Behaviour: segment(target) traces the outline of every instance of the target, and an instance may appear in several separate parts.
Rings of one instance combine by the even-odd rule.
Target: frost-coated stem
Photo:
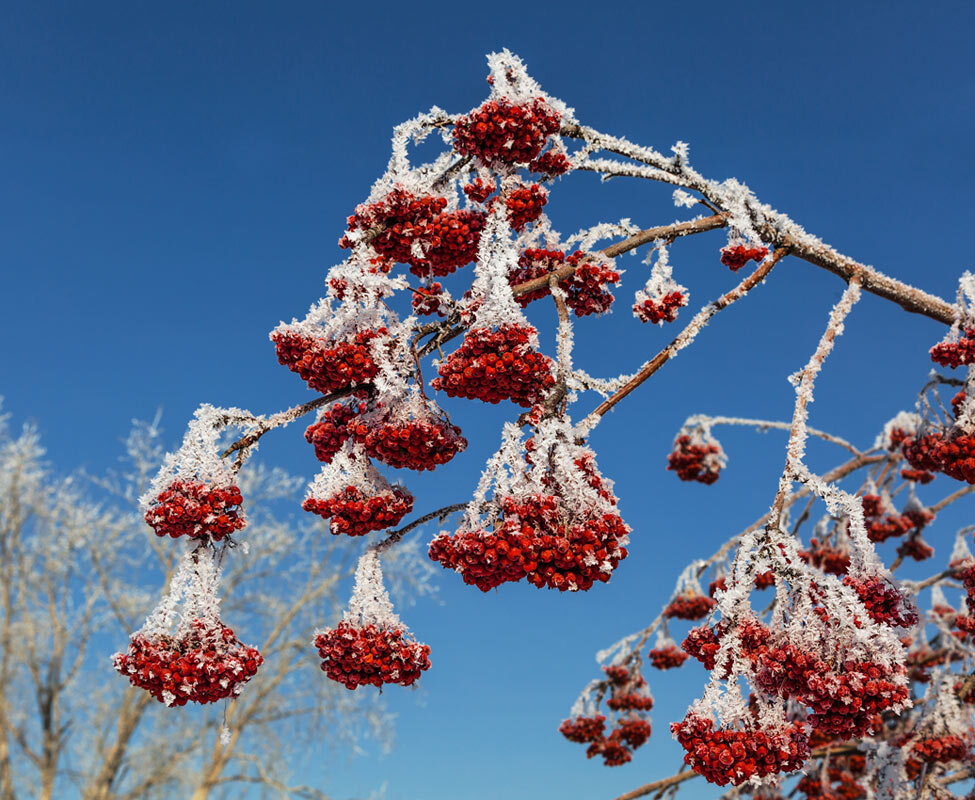
[[[791,423],[745,418],[717,416],[696,415],[685,421],[685,427],[695,424],[702,424],[707,427],[718,425],[731,425],[756,427],[761,433],[768,429],[791,430]],[[861,455],[861,451],[842,438],[808,426],[805,431],[810,435],[838,445],[846,449],[854,455]]]
[[[779,482],[778,491],[772,506],[771,525],[777,529],[779,525],[785,498],[801,464],[808,435],[806,424],[808,417],[808,404],[813,400],[813,386],[826,358],[832,350],[836,337],[842,334],[844,320],[860,297],[859,279],[854,279],[850,283],[841,298],[831,311],[826,329],[808,363],[799,374],[789,377],[795,386],[796,400],[787,451],[786,464]]]
[[[700,310],[674,340],[643,366],[632,379],[609,398],[601,403],[579,427],[593,427],[603,415],[650,377],[682,349],[690,344],[715,314],[734,303],[762,282],[776,264],[789,253],[785,248],[778,249],[753,272],[734,288]]]

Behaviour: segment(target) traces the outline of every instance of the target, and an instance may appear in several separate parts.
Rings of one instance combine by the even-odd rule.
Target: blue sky
[[[347,217],[385,167],[391,126],[432,106],[465,112],[485,97],[485,52],[507,47],[519,54],[546,90],[572,106],[583,123],[665,150],[679,138],[690,143],[692,163],[710,178],[738,177],[769,203],[847,254],[948,299],[971,260],[974,94],[970,37],[975,14],[967,3],[717,3],[479,4],[39,3],[8,5],[0,31],[0,258],[4,276],[0,304],[0,393],[16,421],[37,420],[54,464],[97,472],[114,464],[132,418],[150,418],[160,406],[174,439],[200,401],[272,412],[310,397],[297,379],[277,364],[266,333],[320,296],[325,269],[343,257],[336,245]],[[573,597],[512,585],[485,596],[444,572],[440,603],[420,602],[406,621],[433,649],[434,666],[417,692],[388,690],[398,718],[398,745],[390,756],[313,754],[303,779],[342,797],[368,793],[385,782],[390,800],[514,797],[607,798],[676,770],[681,755],[665,729],[700,691],[706,673],[696,665],[650,679],[657,699],[653,737],[628,766],[607,770],[554,732],[579,690],[596,672],[593,653],[654,617],[686,561],[704,555],[768,508],[783,459],[781,434],[722,431],[730,467],[714,487],[682,484],[664,469],[672,438],[686,415],[699,412],[788,419],[793,395],[784,377],[805,362],[844,284],[804,262],[788,261],[753,296],[716,319],[695,344],[610,415],[592,438],[603,474],[616,479],[623,514],[634,530],[630,555],[609,584]],[[943,335],[938,325],[869,296],[856,308],[818,386],[811,423],[866,445],[892,414],[910,406],[931,365],[925,351]],[[642,228],[683,217],[662,186],[580,176],[556,184],[547,210],[561,231],[628,216]],[[626,308],[643,281],[641,260],[626,257],[616,314],[578,324],[576,363],[596,374],[631,371],[675,332],[638,325]],[[420,510],[465,500],[512,409],[445,401],[472,444],[449,468],[409,481]],[[736,281],[716,260],[725,235],[720,231],[673,247],[670,260],[697,308]],[[261,458],[312,477],[317,468],[298,426],[262,443]],[[964,509],[931,532],[941,559]],[[825,468],[834,454],[814,447],[813,464]]]

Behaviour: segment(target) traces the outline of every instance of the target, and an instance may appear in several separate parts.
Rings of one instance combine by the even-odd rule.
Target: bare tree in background
[[[318,665],[311,643],[314,629],[341,616],[361,542],[329,535],[325,523],[304,517],[297,521],[274,515],[277,503],[293,501],[303,482],[281,471],[248,466],[239,477],[250,502],[247,540],[226,566],[224,615],[246,639],[256,642],[266,661],[242,697],[201,709],[167,709],[143,691],[106,677],[110,654],[123,647],[157,598],[140,586],[168,584],[182,549],[157,539],[140,518],[135,505],[163,456],[159,423],[136,423],[126,443],[124,472],[95,480],[56,477],[47,465],[37,431],[29,426],[13,435],[6,415],[0,417],[0,800],[78,796],[87,800],[128,800],[175,797],[208,798],[251,796],[325,798],[320,788],[289,785],[287,772],[299,733],[307,740],[354,744],[370,736],[382,745],[388,744],[389,718],[375,694],[351,693],[333,683],[317,679]],[[401,548],[386,564],[391,581],[415,597],[429,591],[430,565],[411,548]],[[250,547],[261,559],[248,558]]]

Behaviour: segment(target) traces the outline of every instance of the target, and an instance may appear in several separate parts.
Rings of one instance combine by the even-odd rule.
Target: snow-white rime
[[[899,430],[910,436],[915,434],[921,425],[921,418],[919,414],[912,412],[901,411],[885,424],[881,432],[876,439],[873,446],[876,449],[893,449],[891,436],[894,431]]]
[[[957,532],[949,563],[953,564],[965,562],[973,558],[973,554],[968,544],[967,540],[973,529],[972,527],[966,527]]]
[[[240,408],[219,408],[204,403],[196,411],[193,419],[189,424],[180,448],[174,453],[167,453],[163,460],[163,465],[140,499],[140,509],[144,514],[154,500],[175,480],[205,483],[217,488],[229,486],[235,482],[236,469],[232,460],[221,458],[221,450],[218,446],[218,440],[229,429],[251,430],[263,420]]]
[[[664,297],[676,292],[683,296],[682,305],[687,305],[690,295],[687,289],[675,281],[672,275],[673,269],[669,262],[669,251],[665,245],[659,245],[647,255],[648,264],[656,252],[656,259],[651,269],[651,275],[644,287],[635,293],[635,305],[639,306],[649,299],[655,303],[660,303]],[[660,320],[657,324],[661,326],[665,324],[665,320]]]
[[[198,621],[205,623],[202,631],[214,632],[219,630],[219,596],[220,570],[217,564],[215,551],[211,548],[199,547],[184,553],[172,578],[167,592],[139,630],[133,634],[154,638],[161,636],[173,636],[177,638],[188,634],[194,629],[193,622]]]
[[[684,436],[689,437],[689,445],[694,446],[715,449],[702,456],[701,463],[704,469],[709,472],[717,472],[726,467],[728,462],[727,456],[720,443],[711,433],[712,419],[703,415],[698,415],[687,419],[674,440],[674,447],[678,445],[679,440]]]
[[[516,104],[528,103],[537,98],[541,98],[561,115],[563,124],[575,122],[574,109],[568,107],[564,102],[545,93],[537,82],[529,76],[522,60],[505,48],[500,52],[493,52],[487,56],[491,82],[491,99],[506,99]]]
[[[346,442],[330,463],[324,464],[318,474],[309,486],[305,499],[326,500],[344,491],[349,487],[354,487],[367,496],[374,496],[392,490],[391,485],[373,465],[360,445]]]
[[[527,326],[528,322],[512,295],[507,276],[518,268],[518,252],[511,238],[511,229],[503,204],[497,203],[488,216],[480,238],[475,269],[475,279],[471,289],[472,301],[481,301],[474,314],[474,328],[489,328],[502,325],[514,325]],[[532,338],[532,346],[537,347],[537,336]]]
[[[353,591],[344,620],[358,628],[374,625],[379,628],[407,630],[395,612],[387,590],[384,585],[379,557],[374,548],[369,548],[359,559],[356,571]]]

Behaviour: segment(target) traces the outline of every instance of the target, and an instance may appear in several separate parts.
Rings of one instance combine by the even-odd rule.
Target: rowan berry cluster
[[[548,193],[536,183],[528,185],[521,185],[508,192],[504,198],[505,207],[511,228],[517,232],[521,232],[527,225],[536,221],[540,218],[542,211],[548,200]]]
[[[963,335],[955,341],[944,341],[932,347],[930,352],[931,360],[943,366],[954,368],[963,365],[975,364],[975,327],[968,327],[963,330]]]
[[[241,510],[242,494],[236,485],[216,487],[197,481],[175,480],[151,502],[145,514],[145,520],[158,536],[181,537],[218,541],[244,528],[246,523]]]
[[[501,523],[495,533],[478,530],[438,535],[430,545],[429,558],[460,573],[465,583],[475,585],[485,592],[503,583],[525,579],[538,588],[548,587],[563,591],[588,590],[596,582],[606,582],[620,561],[626,557],[627,551],[620,543],[628,535],[628,529],[619,516],[607,513],[589,517],[574,517],[557,495],[534,495],[523,498],[505,497],[500,499]]]
[[[465,209],[438,215],[427,226],[422,236],[416,240],[419,246],[415,248],[410,260],[410,272],[422,278],[432,275],[441,277],[446,276],[476,259],[481,233],[485,224],[485,213]],[[416,255],[417,249],[424,255]]]
[[[861,497],[868,538],[873,542],[878,543],[885,541],[890,538],[904,535],[915,527],[914,523],[908,516],[891,513],[889,502],[879,495],[871,494],[866,494]]]
[[[529,164],[530,171],[543,174],[549,177],[554,177],[564,174],[569,171],[572,167],[571,163],[564,153],[549,150],[539,156]]]
[[[690,656],[687,654],[672,644],[664,647],[658,647],[649,651],[648,656],[653,667],[660,670],[665,670],[680,667]]]
[[[454,129],[454,147],[458,153],[476,158],[486,167],[498,163],[505,165],[527,164],[539,156],[549,136],[559,131],[561,116],[540,97],[529,103],[517,104],[502,98],[488,101],[474,111],[458,119]]]
[[[461,430],[444,419],[432,414],[426,414],[400,419],[393,415],[366,420],[361,417],[349,422],[348,431],[354,440],[363,446],[368,455],[389,466],[397,468],[406,468],[418,471],[431,470],[450,461],[457,453],[466,449],[467,441],[461,434]]]
[[[902,592],[887,580],[879,576],[857,577],[846,575],[842,582],[853,589],[863,603],[869,615],[874,621],[894,627],[911,627],[918,622],[918,611]]]
[[[435,314],[441,316],[445,316],[442,306],[442,301],[444,297],[444,292],[442,284],[438,282],[433,282],[423,287],[419,290],[413,293],[411,303],[414,313],[419,316],[430,316]]]
[[[687,298],[683,293],[676,291],[667,294],[657,300],[649,297],[633,306],[633,314],[642,322],[650,322],[655,324],[663,322],[672,322],[676,320],[679,308],[684,307],[687,303]]]
[[[452,397],[465,397],[493,403],[508,399],[526,408],[540,401],[544,395],[555,383],[551,360],[534,349],[530,343],[535,334],[535,329],[525,325],[505,324],[496,329],[476,328],[468,331],[460,347],[448,356],[438,369],[438,377],[432,381],[433,388]]]
[[[951,430],[946,432],[935,431],[916,436],[906,436],[902,443],[902,451],[905,458],[915,470],[930,472],[941,472],[955,479],[975,485],[975,436],[962,430]]]
[[[146,690],[157,700],[169,706],[183,706],[189,701],[204,704],[239,694],[241,687],[254,676],[263,659],[256,649],[241,644],[232,630],[221,624],[210,626],[197,619],[193,621],[189,634],[178,638],[165,635],[149,636],[141,633],[133,635],[127,652],[114,654],[115,670],[129,679],[132,685]]]
[[[733,271],[737,271],[749,261],[761,262],[768,255],[768,249],[764,247],[747,247],[741,243],[734,245],[728,245],[721,250],[721,263],[729,268]]]
[[[905,766],[909,778],[913,779],[919,776],[925,764],[945,764],[956,761],[967,762],[970,754],[970,745],[963,739],[955,734],[936,737],[928,737],[917,740],[910,745]]]
[[[385,328],[358,332],[348,341],[334,342],[283,330],[275,331],[270,338],[275,344],[278,361],[300,376],[315,391],[326,394],[369,382],[378,374],[378,368],[371,351],[373,340],[388,334]]]
[[[577,251],[566,257],[564,252],[539,248],[528,248],[519,255],[518,268],[508,275],[509,283],[514,286],[551,273],[566,264],[575,267],[575,272],[559,281],[559,285],[566,293],[566,305],[573,310],[576,316],[605,313],[612,305],[615,297],[605,286],[619,282],[620,274],[608,265],[581,251]],[[545,286],[517,296],[516,300],[523,307],[550,294],[550,288]]]
[[[685,593],[671,600],[662,613],[665,618],[674,618],[686,620],[700,620],[707,616],[716,605],[715,601],[711,598],[697,593]]]
[[[473,202],[484,204],[490,195],[495,191],[497,187],[495,182],[490,180],[485,180],[480,177],[474,177],[469,184],[463,185],[463,193]]]
[[[397,487],[372,495],[368,495],[355,486],[350,486],[335,495],[325,498],[308,497],[302,504],[303,509],[330,520],[330,533],[360,536],[398,524],[403,517],[412,510],[414,498],[405,488]]]
[[[728,635],[729,625],[723,620],[711,627],[701,626],[691,629],[680,647],[690,656],[701,662],[707,670],[714,670],[722,639]],[[767,645],[771,637],[769,629],[754,617],[746,617],[737,624],[734,632],[743,656],[754,664],[767,649]],[[725,665],[725,678],[730,668],[730,665]]]
[[[367,409],[365,403],[353,402],[336,402],[332,407],[324,410],[319,416],[317,421],[306,429],[305,436],[306,441],[314,446],[316,459],[329,464],[349,438],[349,424],[358,414],[362,413]]]
[[[713,720],[691,713],[681,722],[672,724],[671,730],[686,752],[684,762],[712,783],[723,786],[729,783],[738,786],[754,777],[761,778],[798,769],[809,756],[808,735],[802,723],[782,723],[779,727],[765,726],[760,729],[733,730],[722,728],[715,729]]]
[[[334,629],[317,634],[314,643],[322,660],[321,668],[329,678],[353,690],[360,685],[373,685],[379,687],[385,684],[412,685],[420,677],[420,673],[430,668],[430,646],[418,642],[398,628],[391,629],[369,624],[360,628],[342,620]]]
[[[680,434],[674,442],[674,448],[668,457],[668,470],[675,472],[682,481],[696,481],[709,485],[718,480],[723,463],[723,451],[718,443],[694,442],[689,434]]]

